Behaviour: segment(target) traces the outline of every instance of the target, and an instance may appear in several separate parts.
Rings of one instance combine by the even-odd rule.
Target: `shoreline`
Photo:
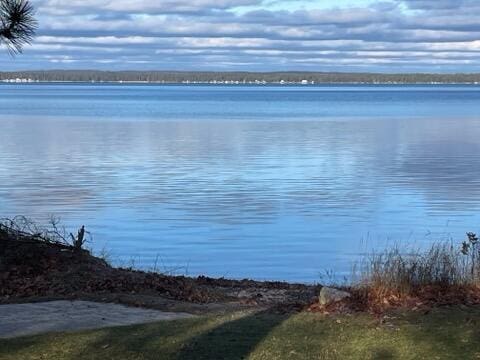
[[[116,303],[167,311],[206,314],[245,309],[260,309],[283,312],[311,311],[316,312],[364,312],[381,313],[396,308],[425,309],[447,305],[480,305],[480,285],[474,272],[480,264],[462,257],[477,249],[478,237],[473,233],[468,233],[468,241],[463,243],[463,255],[447,244],[434,245],[428,252],[404,256],[397,246],[382,253],[372,254],[366,267],[360,270],[358,280],[353,283],[333,287],[328,286],[272,281],[238,280],[221,278],[178,276],[129,268],[114,267],[104,259],[93,255],[82,247],[85,242],[83,226],[76,237],[70,233],[72,243],[54,226],[53,230],[22,230],[12,221],[10,225],[0,224],[0,304],[5,304],[62,300],[78,300]],[[459,262],[466,259],[462,266]]]
[[[29,234],[0,227],[0,257],[4,260],[0,264],[0,304],[35,302],[54,300],[77,300],[111,302],[161,310],[199,314],[249,308],[302,308],[308,306],[318,294],[321,286],[270,281],[236,280],[220,278],[175,276],[154,272],[147,272],[129,268],[116,268],[85,250],[76,251],[72,246],[51,241],[35,234]]]
[[[290,82],[286,83],[276,82],[253,82],[209,81],[190,81],[182,82],[154,81],[130,81],[126,80],[112,81],[96,81],[92,80],[80,81],[67,81],[55,80],[51,81],[41,80],[18,79],[6,79],[0,80],[0,84],[76,84],[105,84],[150,85],[163,85],[167,86],[171,85],[198,86],[260,86],[305,87],[317,87],[337,85],[342,86],[346,86],[350,85],[355,86],[409,86],[438,86],[453,85],[476,86],[480,86],[480,82],[393,82],[353,82],[349,81],[343,82],[324,82],[312,83]]]
[[[233,85],[250,84],[264,85],[269,84],[287,85],[292,84],[307,85],[318,84],[426,84],[452,84],[475,83],[480,84],[480,73],[476,72],[448,72],[444,73],[424,72],[389,73],[381,72],[333,72],[311,71],[258,71],[254,72],[242,71],[198,71],[192,70],[188,71],[168,70],[120,70],[112,71],[85,69],[77,69],[65,70],[55,69],[41,70],[35,69],[33,70],[12,70],[0,72],[0,81],[5,79],[23,81],[70,81],[83,81],[87,82],[98,81],[104,81],[150,83],[170,83],[229,84]]]

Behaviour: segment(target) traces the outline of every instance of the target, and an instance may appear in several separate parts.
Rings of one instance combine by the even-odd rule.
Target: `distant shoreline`
[[[366,82],[337,82],[301,83],[291,82],[287,83],[271,82],[261,82],[257,83],[253,82],[248,82],[242,83],[238,82],[223,82],[219,81],[215,82],[175,82],[153,81],[86,81],[74,80],[68,81],[52,80],[48,81],[44,80],[20,79],[0,79],[0,84],[104,84],[151,85],[194,85],[231,86],[303,86],[307,87],[316,86],[341,85],[373,85],[371,86],[380,85],[413,85],[417,86],[448,85],[463,85],[480,86],[480,82],[403,82],[378,82],[374,83]]]
[[[22,71],[0,72],[0,82],[15,83],[120,83],[134,84],[213,85],[320,85],[330,85],[334,84],[345,85],[480,85],[480,73],[460,73],[456,74],[422,73],[393,74],[375,73],[338,73],[316,72],[220,72],[144,71],[108,71],[86,70],[56,70],[36,71]]]

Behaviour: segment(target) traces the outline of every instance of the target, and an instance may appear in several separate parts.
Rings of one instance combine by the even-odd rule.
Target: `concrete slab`
[[[83,330],[88,329],[145,323],[166,320],[172,320],[192,317],[193,315],[185,313],[176,313],[129,307],[117,304],[100,303],[85,301],[50,301],[52,302],[0,305],[0,338],[8,338],[50,332]]]

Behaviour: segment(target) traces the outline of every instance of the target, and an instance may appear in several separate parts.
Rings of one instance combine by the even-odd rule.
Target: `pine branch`
[[[26,0],[0,0],[0,43],[3,43],[11,54],[21,53],[24,45],[26,44],[30,44],[37,28],[37,22],[34,17],[34,7]]]

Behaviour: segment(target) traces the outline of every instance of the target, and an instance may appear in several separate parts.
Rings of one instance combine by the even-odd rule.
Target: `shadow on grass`
[[[174,321],[73,333],[51,334],[0,341],[0,359],[16,360],[45,358],[50,360],[111,359],[175,359],[179,360],[198,359],[245,359],[252,355],[256,358],[295,359],[438,359],[472,359],[480,357],[480,307],[461,309],[455,307],[447,309],[437,309],[426,315],[417,313],[397,314],[391,322],[393,326],[377,325],[377,320],[365,314],[357,314],[352,317],[323,317],[312,314],[280,315],[267,312],[246,312]]]
[[[201,317],[193,319],[134,326],[104,329],[97,331],[94,339],[82,338],[81,334],[74,339],[80,343],[74,350],[61,359],[143,359],[212,359],[245,359],[255,348],[274,328],[285,320],[288,316],[262,312],[247,312],[208,318]],[[72,334],[71,339],[76,335]]]
[[[269,313],[267,312],[260,312],[251,314],[223,324],[206,332],[192,338],[180,352],[176,358],[180,360],[201,359],[245,359],[256,347],[275,328],[288,318],[288,316]]]
[[[85,331],[52,333],[27,337],[22,337],[5,340],[0,340],[0,359],[46,359],[50,360],[109,359],[174,359],[183,342],[187,341],[193,334],[209,330],[214,325],[204,318],[195,318],[186,320],[170,321],[148,324],[116,327]],[[46,357],[39,357],[39,353]]]
[[[412,344],[421,344],[434,350],[446,358],[480,359],[480,306],[475,306],[463,307],[453,306],[448,307],[433,309],[429,315],[419,315],[415,316],[410,314],[408,318],[411,323],[416,324],[409,333]]]
[[[0,339],[0,359],[6,358],[8,356],[13,356],[26,349],[30,347],[34,347],[38,344],[35,338],[27,337],[18,337],[20,338],[7,339],[3,339],[5,338]]]
[[[386,349],[382,348],[380,349],[374,349],[372,355],[372,360],[385,360],[394,359],[396,358],[395,353],[395,352],[390,349]]]

